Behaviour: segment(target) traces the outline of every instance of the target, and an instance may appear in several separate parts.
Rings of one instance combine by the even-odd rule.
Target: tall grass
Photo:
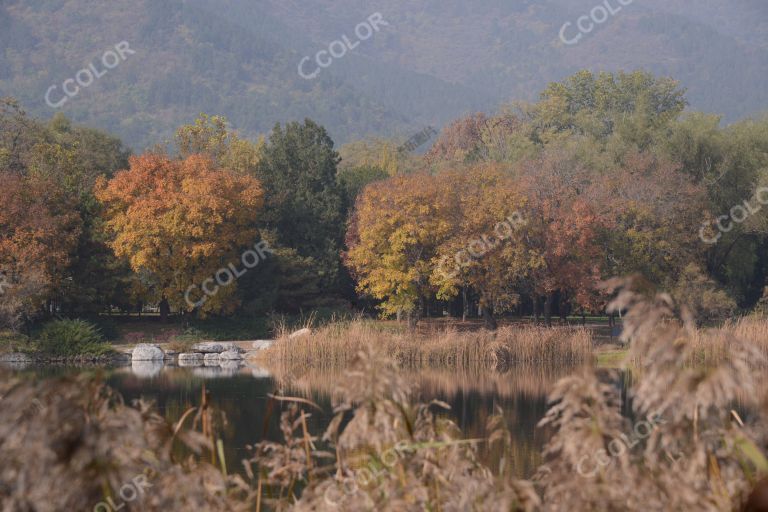
[[[303,337],[290,339],[283,333],[273,347],[265,352],[263,356],[266,360],[296,362],[313,367],[328,368],[348,366],[359,352],[370,346],[379,348],[402,365],[424,367],[436,366],[453,368],[504,369],[515,363],[543,363],[576,364],[588,362],[593,358],[591,333],[587,329],[566,327],[548,328],[529,326],[505,326],[494,332],[483,330],[472,332],[461,332],[451,329],[425,334],[384,330],[376,323],[359,319],[327,325]]]
[[[695,349],[693,356],[689,360],[689,364],[709,366],[720,362],[728,357],[730,346],[736,338],[747,342],[768,358],[768,319],[763,317],[751,316],[728,321],[722,327],[715,329],[699,329],[694,332],[691,339]]]

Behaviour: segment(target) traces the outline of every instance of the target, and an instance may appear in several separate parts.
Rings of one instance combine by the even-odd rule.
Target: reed
[[[285,361],[320,368],[346,368],[359,352],[370,346],[377,347],[404,366],[485,369],[503,369],[518,363],[537,363],[582,364],[593,360],[592,337],[590,330],[569,327],[547,328],[532,326],[505,326],[496,331],[479,330],[472,332],[459,332],[452,328],[425,333],[405,332],[384,328],[375,322],[358,319],[324,326],[303,337],[291,340],[284,333],[270,350],[265,351],[262,357],[269,361]]]
[[[695,348],[693,357],[689,360],[689,364],[709,366],[723,361],[728,355],[730,345],[737,339],[748,343],[757,349],[764,356],[768,359],[768,318],[755,316],[751,316],[727,321],[722,327],[714,329],[697,329],[690,338]]]

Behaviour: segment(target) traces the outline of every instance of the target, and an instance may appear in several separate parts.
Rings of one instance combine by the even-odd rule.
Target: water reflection
[[[310,430],[322,432],[332,417],[332,397],[336,384],[343,376],[343,371],[338,369],[263,367],[231,360],[219,365],[199,365],[183,367],[157,361],[135,361],[129,366],[104,370],[105,381],[122,393],[127,402],[141,398],[153,401],[168,420],[175,421],[189,408],[200,404],[203,387],[208,391],[211,404],[225,414],[227,422],[222,433],[226,456],[233,468],[240,468],[239,461],[249,455],[246,446],[264,439],[280,440],[279,417],[286,405],[269,397],[270,392],[308,398],[321,405],[324,412],[311,411]],[[498,406],[502,409],[513,439],[514,468],[520,477],[530,476],[540,462],[540,452],[550,433],[535,427],[546,411],[546,397],[556,381],[572,372],[576,368],[519,366],[503,372],[462,371],[457,369],[402,369],[403,374],[415,387],[416,396],[423,401],[437,399],[450,404],[451,410],[443,413],[456,421],[466,436],[474,438],[487,436],[486,423]],[[21,372],[37,377],[93,370],[37,368]],[[495,454],[488,453],[481,447],[481,456],[493,464]]]

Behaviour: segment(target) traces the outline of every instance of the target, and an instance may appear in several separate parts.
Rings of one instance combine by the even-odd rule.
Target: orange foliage
[[[254,225],[264,200],[261,184],[250,176],[215,168],[209,158],[199,155],[192,155],[183,160],[174,160],[163,155],[147,154],[130,159],[130,169],[118,173],[108,183],[103,179],[96,184],[96,196],[105,206],[106,227],[113,236],[110,244],[116,255],[127,259],[141,281],[141,291],[148,301],[167,301],[170,306],[182,310],[191,308],[184,298],[185,290],[209,278],[220,268],[239,261],[240,250],[257,240],[258,233]],[[230,312],[236,307],[236,284],[220,288],[215,296],[209,298],[201,308],[202,312]]]

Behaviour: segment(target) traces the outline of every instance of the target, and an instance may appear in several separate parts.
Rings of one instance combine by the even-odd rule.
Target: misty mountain
[[[0,4],[0,94],[16,96],[31,114],[48,118],[60,110],[77,121],[111,131],[137,150],[167,139],[178,125],[189,122],[201,112],[226,115],[237,129],[251,138],[267,131],[276,123],[309,117],[326,126],[338,144],[370,135],[405,138],[427,125],[440,126],[461,115],[478,110],[492,111],[507,101],[534,100],[545,84],[584,68],[607,71],[645,69],[676,78],[687,88],[692,109],[720,113],[730,122],[768,108],[768,6],[760,0],[699,0],[694,7],[682,0],[637,0],[623,7],[617,0],[575,0],[381,1],[323,0],[151,0],[98,2],[94,0],[3,0]],[[63,83],[91,65],[99,76],[56,109],[46,104],[48,88],[55,86],[53,98],[63,98]],[[578,36],[577,20],[602,5],[614,12],[571,46],[560,39],[561,27],[570,21],[568,37]],[[327,68],[318,68],[314,56],[345,37],[354,49],[333,48],[338,55]],[[102,58],[124,40],[132,51],[113,68],[104,68]],[[377,12],[384,22],[368,38],[358,38],[354,30]],[[312,80],[300,77],[298,68],[304,57],[306,73],[321,70]],[[87,83],[88,72],[79,76]]]

